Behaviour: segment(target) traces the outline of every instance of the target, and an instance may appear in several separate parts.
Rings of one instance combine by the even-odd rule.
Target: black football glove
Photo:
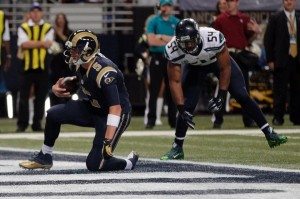
[[[184,105],[179,105],[177,106],[179,113],[179,115],[185,123],[186,125],[192,129],[195,129],[195,123],[193,121],[193,115],[189,112],[184,110]]]
[[[104,159],[106,160],[111,158],[112,157],[113,157],[111,142],[112,141],[108,139],[104,139],[103,144],[102,154]]]
[[[221,111],[223,107],[225,98],[226,98],[227,91],[221,90],[220,89],[217,97],[213,97],[210,101],[209,99],[208,106],[208,110],[212,113],[216,113]]]

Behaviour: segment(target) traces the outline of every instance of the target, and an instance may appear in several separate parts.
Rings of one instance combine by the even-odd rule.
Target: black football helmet
[[[199,27],[196,21],[190,18],[188,18],[181,20],[176,26],[175,30],[175,34],[176,40],[180,49],[182,49],[185,53],[192,54],[196,53],[197,52],[202,41],[201,40],[199,32]]]
[[[65,60],[67,64],[81,64],[86,63],[92,59],[96,54],[100,52],[99,42],[98,41],[97,37],[94,33],[89,30],[77,30],[71,34],[65,44],[66,51],[65,49],[64,54],[66,58]],[[79,52],[79,57],[76,61],[75,59],[71,57],[71,49],[75,49]]]

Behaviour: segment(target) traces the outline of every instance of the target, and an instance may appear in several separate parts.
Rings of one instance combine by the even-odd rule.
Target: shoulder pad
[[[181,64],[185,55],[180,48],[179,48],[175,39],[175,37],[173,37],[171,41],[165,46],[165,49],[164,53],[166,58],[173,63],[180,64]]]
[[[200,29],[200,33],[203,39],[203,49],[208,52],[209,51],[215,51],[216,53],[220,52],[223,48],[226,41],[226,40],[223,34],[219,31],[212,28],[211,28],[205,27],[207,28],[202,28]]]
[[[98,86],[101,87],[101,85],[105,84],[107,85],[113,83],[116,78],[117,70],[114,68],[110,66],[105,66],[107,67],[102,68],[97,75],[96,80]]]

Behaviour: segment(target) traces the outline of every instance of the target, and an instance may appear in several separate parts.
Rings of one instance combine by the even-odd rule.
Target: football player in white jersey
[[[192,19],[188,18],[180,21],[177,25],[175,31],[175,35],[171,41],[165,46],[165,55],[168,60],[168,72],[170,87],[173,99],[178,109],[179,113],[177,117],[177,122],[176,126],[175,139],[171,150],[161,157],[162,160],[177,159],[183,159],[184,155],[182,147],[188,127],[194,129],[195,124],[193,121],[193,112],[197,104],[199,97],[200,89],[208,73],[214,73],[219,79],[219,89],[218,96],[211,99],[208,105],[208,110],[214,113],[222,110],[227,91],[239,102],[242,107],[256,123],[261,130],[265,135],[269,146],[272,148],[287,142],[287,137],[276,133],[269,125],[259,107],[250,97],[245,87],[245,82],[243,76],[239,67],[229,54],[226,45],[226,41],[222,33],[212,28],[205,27],[201,27]]]

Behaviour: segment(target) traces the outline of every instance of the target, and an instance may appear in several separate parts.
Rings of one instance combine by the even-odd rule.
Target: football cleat
[[[280,145],[281,144],[282,144],[286,143],[288,139],[287,138],[286,136],[278,134],[272,129],[271,133],[265,135],[266,138],[269,146],[271,148],[273,148]]]
[[[127,158],[130,162],[131,160],[132,166],[131,170],[133,170],[134,169],[139,157],[139,155],[134,151],[132,151],[127,157]]]
[[[184,153],[182,147],[181,147],[177,145],[175,146],[173,146],[169,152],[168,152],[159,159],[163,160],[180,160],[184,159]]]
[[[19,164],[20,167],[26,169],[49,169],[51,168],[53,164],[52,157],[50,154],[43,154],[41,150],[40,152],[38,152],[34,153],[32,157],[28,160],[20,163]]]

